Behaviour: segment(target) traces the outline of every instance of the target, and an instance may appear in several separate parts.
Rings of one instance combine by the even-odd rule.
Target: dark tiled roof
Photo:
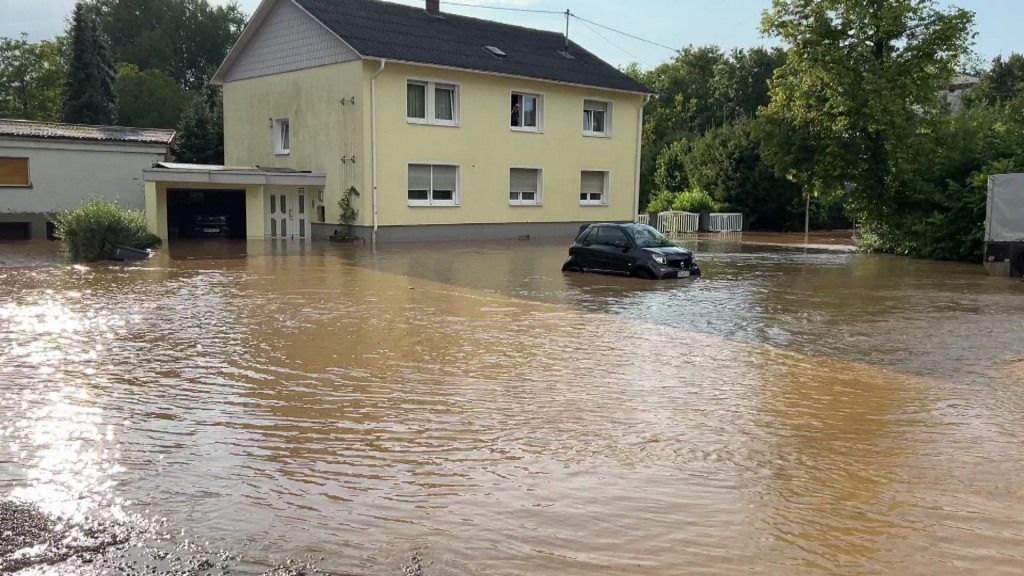
[[[55,139],[64,139],[170,145],[176,131],[165,129],[138,128],[115,126],[99,126],[5,119],[0,119],[0,136]]]
[[[568,49],[575,58],[570,59],[559,53],[565,49],[565,38],[560,33],[537,30],[441,12],[441,16],[431,16],[425,9],[376,0],[296,0],[303,8],[342,38],[364,57],[389,59],[517,76],[625,91],[651,93],[649,89],[573,42]],[[486,51],[484,46],[494,46],[506,53],[506,58],[499,58]]]

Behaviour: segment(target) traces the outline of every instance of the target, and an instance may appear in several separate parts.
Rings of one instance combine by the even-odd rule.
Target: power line
[[[649,40],[640,37],[629,33],[618,30],[578,16],[574,14],[571,14],[572,17],[582,22],[592,24],[599,27],[645,43],[649,44],[669,50],[675,53],[679,53],[679,50],[675,48]]]
[[[631,34],[581,17],[568,11],[569,16],[578,20],[603,39],[635,60],[640,60],[629,52],[592,28],[588,24],[625,36],[629,38],[678,53],[678,49]],[[484,5],[444,0],[441,0],[441,4],[449,6],[526,13],[557,15],[566,15],[567,12],[558,11]]]
[[[598,36],[619,50],[624,53],[635,61],[645,65],[640,59],[605,36],[592,27],[587,22],[580,19],[582,24],[591,31]]]
[[[460,7],[496,10],[505,11],[544,14],[554,14],[563,15],[566,13],[562,11],[543,10],[520,8],[493,6],[446,1],[442,1],[441,4]]]

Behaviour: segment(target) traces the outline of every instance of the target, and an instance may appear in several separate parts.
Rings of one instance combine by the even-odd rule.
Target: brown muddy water
[[[30,503],[66,522],[85,517],[160,528],[155,548],[211,551],[238,559],[231,573],[259,574],[292,558],[312,558],[324,573],[367,575],[642,575],[1017,574],[1024,572],[1024,295],[1021,283],[987,277],[981,267],[828,251],[693,241],[706,278],[659,283],[559,272],[566,244],[530,241],[481,245],[293,246],[266,244],[174,245],[144,264],[66,267],[53,260],[51,245],[0,245],[0,406],[0,497]],[[117,564],[50,560],[23,573],[118,573]]]

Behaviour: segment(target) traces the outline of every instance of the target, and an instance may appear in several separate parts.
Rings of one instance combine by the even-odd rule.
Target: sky
[[[565,17],[560,14],[539,14],[496,9],[513,8],[564,12],[567,8],[582,18],[676,49],[688,45],[716,44],[725,48],[771,45],[774,41],[762,37],[758,31],[761,12],[770,6],[772,0],[451,0],[450,4],[442,0],[442,11],[457,13],[531,27],[565,32]],[[1024,36],[1019,33],[1019,22],[1024,21],[1024,2],[1017,0],[956,0],[955,4],[976,12],[976,51],[988,61],[997,55],[1024,51]],[[76,0],[0,0],[0,36],[16,36],[24,32],[34,41],[51,37],[61,32]],[[574,19],[570,25],[570,38],[617,67],[636,61],[647,69],[673,57],[671,50],[642,42]],[[259,4],[259,0],[237,0],[245,14],[251,14]],[[425,0],[397,0],[405,4],[422,6]],[[491,8],[471,8],[454,4],[486,5]],[[231,0],[209,0],[215,4],[226,4]]]

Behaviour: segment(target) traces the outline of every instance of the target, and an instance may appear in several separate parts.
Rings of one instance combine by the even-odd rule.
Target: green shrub
[[[659,213],[671,210],[672,209],[672,205],[676,197],[675,193],[665,190],[663,190],[652,197],[650,202],[647,207],[647,212]]]
[[[726,209],[725,205],[714,200],[707,192],[697,189],[693,189],[680,193],[674,200],[672,206],[673,210],[698,213],[707,212],[719,212]]]
[[[160,244],[160,239],[148,231],[144,214],[141,210],[124,208],[112,201],[102,198],[94,198],[85,201],[76,208],[65,210],[57,214],[55,219],[56,237],[62,241],[62,252],[70,262],[90,262],[113,259],[118,245],[141,249],[151,248]]]

